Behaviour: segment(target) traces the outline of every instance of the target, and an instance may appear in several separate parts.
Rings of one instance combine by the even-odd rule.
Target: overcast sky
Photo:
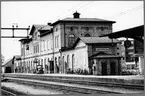
[[[14,24],[17,23],[19,27],[23,27],[27,28],[30,24],[31,27],[33,24],[46,24],[49,22],[53,22],[59,20],[57,19],[62,19],[68,17],[73,17],[72,13],[73,14],[76,11],[80,13],[80,17],[83,18],[97,18],[111,20],[116,21],[116,22],[113,26],[113,32],[141,25],[145,24],[144,23],[144,8],[143,1],[28,1],[30,2],[25,1],[25,2],[20,1],[18,2],[14,1],[12,2],[1,2],[1,28],[6,27],[11,27],[13,23]],[[6,39],[2,38],[1,41],[1,52],[4,56],[6,60],[10,58],[14,55],[20,55],[20,43],[18,40],[21,38],[17,39]],[[7,31],[1,30],[1,35],[10,35],[12,31]],[[16,35],[25,35],[27,31],[16,31]]]

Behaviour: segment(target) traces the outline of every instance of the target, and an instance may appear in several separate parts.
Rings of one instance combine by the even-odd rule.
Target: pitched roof
[[[2,66],[4,66],[10,62],[10,61],[14,59],[12,57],[11,59],[7,59],[3,64],[2,62]]]
[[[51,24],[54,25],[60,22],[109,22],[107,23],[111,22],[109,23],[115,23],[115,21],[112,21],[98,18],[64,18],[66,19],[59,20]]]
[[[49,25],[44,25],[34,24],[34,26],[33,24],[30,32],[30,36],[31,35],[34,33],[34,29],[37,29],[38,30],[46,26],[47,26]]]
[[[48,25],[46,26],[45,26],[39,29],[40,33],[40,37],[41,37],[53,32],[53,28],[52,30],[53,27]]]
[[[54,27],[47,25],[45,26],[44,26],[39,29],[40,31],[43,30],[52,30],[50,29]]]
[[[80,37],[80,38],[83,42],[87,44],[100,43],[117,43],[120,42],[116,39],[112,39],[114,40],[107,38],[109,37]]]
[[[21,59],[21,55],[16,55],[13,57],[17,60]]]

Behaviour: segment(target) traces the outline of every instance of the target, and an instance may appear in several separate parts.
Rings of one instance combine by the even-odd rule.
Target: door
[[[50,61],[50,73],[54,73],[54,62],[52,61]]]
[[[101,63],[102,65],[102,75],[107,75],[107,62],[103,62]]]
[[[5,72],[6,73],[12,73],[11,67],[6,67]]]
[[[115,69],[115,65],[116,65],[114,61],[113,60],[110,64],[110,68],[111,70],[110,74],[113,75],[117,74],[116,73]]]

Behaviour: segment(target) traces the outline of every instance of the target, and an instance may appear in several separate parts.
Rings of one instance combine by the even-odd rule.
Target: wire
[[[76,9],[76,6],[79,6],[83,4],[84,2],[83,1],[81,2],[75,6],[73,6],[73,7],[69,9],[65,12],[62,13],[55,18],[61,18],[63,16],[61,15],[68,14],[68,12],[74,9],[75,7]]]
[[[66,16],[69,14],[70,14],[69,11],[74,10],[71,13],[75,12],[77,10],[77,11],[89,5],[89,4],[93,3],[94,1],[90,1],[89,3],[86,4],[83,4],[84,2],[83,3],[82,2],[78,4],[83,6],[78,7],[78,8],[75,8],[74,7],[70,9],[67,12],[64,12],[62,15],[64,15],[64,16],[62,16],[62,18]],[[66,13],[65,15],[63,14]],[[59,17],[61,17],[60,15]],[[82,4],[83,4],[83,5]]]
[[[140,6],[138,6],[134,8],[124,11],[112,16],[108,17],[109,18],[113,18],[119,16],[124,15],[131,12],[141,9],[145,6],[142,5]]]

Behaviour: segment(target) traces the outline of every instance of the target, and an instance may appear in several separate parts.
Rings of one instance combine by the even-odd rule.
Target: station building
[[[79,69],[88,71],[88,73],[96,75],[117,75],[121,74],[121,58],[122,56],[120,50],[120,42],[116,39],[110,39],[107,37],[99,37],[100,35],[112,33],[112,24],[116,22],[102,19],[94,18],[80,18],[80,13],[76,12],[75,12],[73,18],[67,18],[60,20],[57,21],[53,23],[49,23],[46,25],[33,25],[31,29],[29,34],[29,38],[22,39],[20,40],[21,44],[21,60],[18,64],[17,67],[21,68],[21,72],[29,73],[33,73],[36,69],[37,64],[38,65],[43,65],[43,69],[45,74],[55,73],[66,74],[71,70],[74,72],[78,70]]]

